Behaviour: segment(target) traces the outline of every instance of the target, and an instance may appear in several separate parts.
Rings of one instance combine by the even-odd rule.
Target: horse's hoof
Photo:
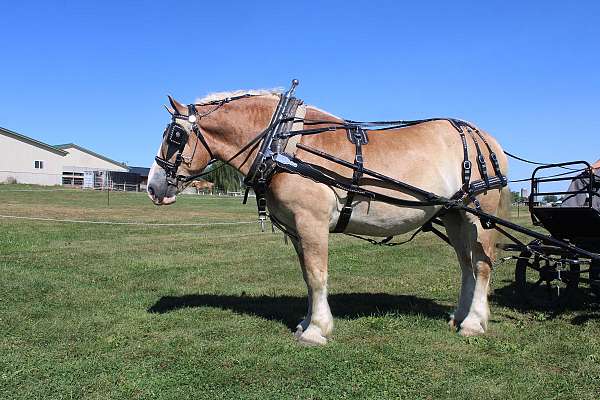
[[[327,339],[321,334],[319,329],[311,326],[309,326],[305,331],[299,326],[297,330],[294,335],[299,343],[306,346],[313,346],[324,345],[327,343]]]
[[[470,337],[475,336],[482,335],[485,333],[485,329],[483,328],[482,324],[478,323],[467,323],[463,322],[460,327],[459,334],[464,337]]]

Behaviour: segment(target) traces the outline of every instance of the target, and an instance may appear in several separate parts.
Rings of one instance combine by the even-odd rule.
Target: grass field
[[[503,263],[495,272],[492,285],[490,330],[484,337],[463,338],[447,329],[446,319],[458,296],[459,272],[452,249],[430,234],[423,234],[407,246],[392,248],[376,247],[345,236],[331,235],[330,257],[330,300],[336,324],[333,340],[323,348],[308,348],[297,345],[291,332],[305,311],[305,288],[292,246],[284,243],[281,234],[260,233],[256,224],[196,226],[102,225],[0,218],[0,399],[191,399],[336,399],[340,398],[407,399],[598,399],[600,395],[600,311],[585,289],[568,309],[522,308],[512,294],[514,262]],[[183,195],[173,207],[155,208],[142,193],[112,193],[108,206],[105,192],[49,191],[36,187],[0,185],[0,215],[121,222],[176,223],[255,221],[255,205],[242,206],[239,199]]]

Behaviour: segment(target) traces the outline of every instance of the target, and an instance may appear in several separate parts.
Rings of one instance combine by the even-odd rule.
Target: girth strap
[[[362,177],[364,165],[362,151],[362,145],[368,143],[368,137],[366,132],[359,126],[355,126],[347,129],[348,140],[355,145],[355,156],[354,163],[356,167],[353,172],[352,183],[353,186],[358,186],[360,178]],[[344,232],[350,220],[353,209],[352,203],[354,199],[354,192],[348,192],[345,203],[340,212],[340,215],[333,231],[335,233],[340,233]]]

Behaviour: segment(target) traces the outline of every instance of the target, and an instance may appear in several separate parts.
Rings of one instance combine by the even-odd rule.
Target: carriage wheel
[[[600,262],[594,260],[591,262],[589,275],[591,291],[596,297],[600,297]]]
[[[557,260],[547,260],[537,254],[533,254],[528,250],[524,250],[520,255],[515,270],[515,275],[516,293],[520,300],[527,302],[535,298],[552,302],[557,300],[560,293],[560,297],[567,298],[578,287],[580,266],[577,264],[569,264],[569,272],[561,271],[560,276],[557,267]],[[542,241],[534,240],[529,245],[540,245]]]

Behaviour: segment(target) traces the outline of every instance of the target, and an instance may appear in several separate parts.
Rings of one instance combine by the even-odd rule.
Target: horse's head
[[[187,182],[186,178],[199,173],[215,158],[198,124],[199,117],[195,105],[184,106],[169,96],[169,100],[172,108],[167,108],[171,115],[171,121],[167,126],[163,134],[163,138],[156,157],[149,174],[147,189],[148,196],[157,205],[167,205],[175,202],[177,194],[185,188]]]

